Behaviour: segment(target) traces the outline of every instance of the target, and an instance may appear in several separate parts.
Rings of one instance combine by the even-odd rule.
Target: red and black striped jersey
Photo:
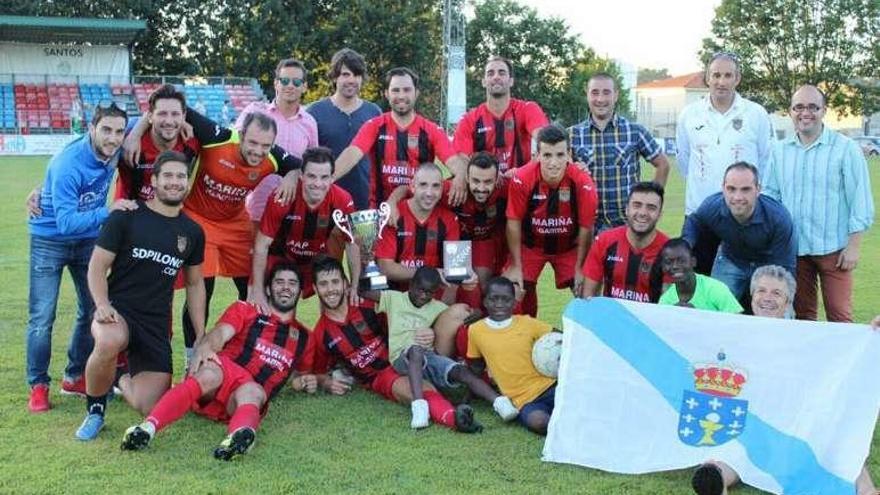
[[[661,294],[665,277],[660,264],[660,253],[668,238],[664,233],[657,231],[655,238],[650,245],[641,250],[634,249],[627,237],[627,225],[603,231],[592,244],[588,255],[582,268],[583,273],[586,278],[603,284],[603,296],[642,302],[657,302]]]
[[[270,399],[286,384],[293,371],[306,372],[310,371],[313,365],[314,349],[314,340],[310,335],[308,329],[298,322],[295,318],[287,322],[281,321],[277,316],[261,314],[254,306],[242,301],[235,301],[224,313],[217,322],[230,325],[236,332],[218,354],[229,358],[247,370],[253,377],[255,382],[261,385]]]
[[[462,204],[452,208],[459,221],[462,240],[478,241],[491,239],[497,236],[503,236],[505,232],[507,200],[507,181],[500,176],[495,188],[485,203],[478,203],[470,193]],[[447,205],[452,183],[451,179],[444,181],[443,195],[440,201],[440,205]]]
[[[377,117],[369,120],[361,128],[351,143],[372,160],[370,175],[370,205],[374,207],[386,199],[397,186],[409,184],[419,165],[426,162],[434,162],[436,156],[445,163],[455,154],[447,135],[437,124],[417,114],[411,124],[405,130],[398,127],[389,111]]]
[[[508,169],[521,167],[530,161],[532,137],[541,128],[549,124],[549,120],[539,105],[535,102],[515,99],[511,98],[508,107],[500,117],[495,116],[484,103],[466,113],[457,125],[453,141],[455,151],[469,156],[476,152],[485,151],[496,156],[499,162],[500,173],[504,173]]]
[[[396,224],[386,226],[376,247],[376,259],[391,259],[405,266],[412,268],[426,266],[439,268],[443,266],[443,242],[447,240],[460,240],[460,227],[455,214],[441,203],[437,204],[429,216],[424,222],[420,222],[411,211],[407,200],[403,200],[398,203],[398,219]]]
[[[597,191],[590,175],[573,164],[569,163],[559,184],[553,188],[542,179],[539,162],[534,161],[516,170],[510,183],[508,192],[507,219],[522,221],[522,243],[529,248],[541,250],[545,254],[556,254],[566,252],[576,247],[579,227],[593,229],[598,205]]]
[[[333,210],[339,209],[346,215],[354,211],[354,205],[351,195],[339,186],[333,184],[322,202],[314,208],[310,208],[303,197],[303,184],[301,180],[294,200],[286,205],[280,203],[274,199],[274,194],[270,194],[260,224],[261,233],[274,239],[269,249],[270,255],[283,257],[298,264],[309,264],[314,257],[327,251],[326,243],[335,227],[332,217]]]
[[[124,163],[119,166],[114,195],[116,199],[139,199],[145,201],[152,199],[154,193],[151,180],[153,165],[157,157],[161,152],[156,146],[149,131],[141,137],[141,152],[137,162],[133,164]],[[183,153],[191,162],[198,155],[200,148],[198,140],[193,137],[184,142],[180,137],[171,150]]]
[[[345,322],[338,322],[322,314],[315,326],[312,336],[315,340],[314,373],[327,373],[334,363],[343,364],[361,383],[368,384],[383,370],[389,366],[387,340],[387,331],[383,315],[378,315],[371,309],[354,306],[349,306]]]

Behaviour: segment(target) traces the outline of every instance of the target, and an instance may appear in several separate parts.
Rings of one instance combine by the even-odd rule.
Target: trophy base
[[[446,282],[454,284],[460,284],[469,278],[470,278],[467,268],[455,267],[444,270],[443,276]]]
[[[359,280],[359,290],[368,291],[385,290],[389,288],[387,281],[387,277],[383,275],[375,275],[371,276],[364,277]]]

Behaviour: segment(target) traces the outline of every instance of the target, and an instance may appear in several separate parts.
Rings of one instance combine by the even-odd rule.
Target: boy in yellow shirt
[[[527,315],[512,315],[515,299],[514,284],[505,277],[495,277],[488,282],[483,302],[488,316],[469,327],[467,356],[469,365],[478,376],[482,374],[486,366],[503,394],[508,397],[519,410],[518,421],[534,433],[545,435],[554,404],[556,379],[539,374],[532,362],[532,349],[535,341],[550,331],[558,331],[551,326]]]

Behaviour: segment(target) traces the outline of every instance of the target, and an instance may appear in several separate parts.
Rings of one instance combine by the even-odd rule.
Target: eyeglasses
[[[814,104],[802,105],[804,104],[798,104],[791,107],[791,111],[795,113],[801,113],[805,111],[809,111],[811,113],[816,113],[823,108],[819,106]]]
[[[300,87],[305,84],[305,80],[300,78],[279,77],[275,79],[283,86],[287,86],[292,84],[295,87]]]

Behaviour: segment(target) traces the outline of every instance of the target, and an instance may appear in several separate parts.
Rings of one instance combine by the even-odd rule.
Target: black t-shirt
[[[102,227],[96,245],[116,254],[108,280],[109,298],[114,307],[125,312],[134,312],[143,317],[170,318],[174,284],[178,273],[185,265],[194,266],[202,263],[204,254],[204,235],[201,227],[182,212],[176,217],[167,217],[152,210],[143,202],[138,201],[138,209],[131,211],[114,211]]]

